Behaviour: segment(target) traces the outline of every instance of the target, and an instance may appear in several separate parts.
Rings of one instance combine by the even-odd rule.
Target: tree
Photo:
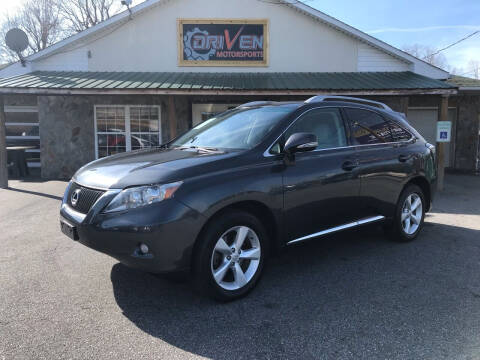
[[[121,10],[121,6],[115,6],[121,1],[113,0],[26,0],[19,8],[15,15],[6,15],[0,26],[0,62],[6,62],[10,63],[18,60],[18,56],[7,47],[4,41],[7,31],[15,27],[19,28],[25,31],[29,38],[29,46],[23,55],[26,56],[39,51],[58,41],[71,35],[80,32],[108,19]]]
[[[120,4],[120,1],[108,0],[65,0],[59,2],[59,8],[64,24],[65,30],[71,34],[80,32],[89,28],[103,21],[108,19],[113,15],[119,12],[121,8],[118,6],[114,6],[114,4]]]
[[[56,0],[27,0],[20,8],[17,14],[14,16],[7,15],[0,29],[0,35],[2,38],[1,44],[2,52],[1,56],[3,61],[12,62],[18,59],[17,55],[8,48],[3,40],[7,31],[12,28],[17,27],[25,31],[29,39],[28,48],[23,55],[27,55],[42,50],[60,40],[63,35],[60,17]]]
[[[480,61],[478,60],[470,60],[468,64],[468,70],[469,70],[468,74],[470,74],[476,79],[480,79]]]
[[[448,64],[445,56],[441,53],[437,53],[437,49],[433,48],[429,46],[418,44],[411,45],[405,46],[402,49],[402,50],[428,63],[433,65],[444,69],[448,69]]]

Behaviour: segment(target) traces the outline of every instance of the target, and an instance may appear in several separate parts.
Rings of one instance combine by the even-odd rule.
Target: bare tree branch
[[[21,7],[15,16],[7,16],[0,29],[1,42],[0,46],[2,50],[0,57],[1,61],[13,62],[18,60],[18,56],[6,46],[4,39],[7,31],[15,27],[22,29],[28,36],[29,40],[29,44],[28,48],[23,55],[27,55],[44,49],[62,38],[62,32],[61,21],[57,5],[56,0],[27,0]]]
[[[437,49],[425,45],[415,44],[413,45],[403,46],[402,50],[428,63],[441,68],[448,70],[449,66],[447,62],[446,57],[441,53],[436,53]]]
[[[119,1],[111,0],[64,0],[59,3],[59,10],[61,15],[64,20],[64,24],[65,30],[71,34],[82,31],[110,18],[113,14],[117,13],[121,10],[120,6],[113,5],[121,3]]]

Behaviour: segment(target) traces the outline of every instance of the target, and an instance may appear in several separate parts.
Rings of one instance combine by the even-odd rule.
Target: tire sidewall
[[[398,240],[405,242],[411,241],[415,239],[423,228],[424,219],[425,215],[425,198],[421,188],[417,186],[412,184],[407,186],[402,193],[399,199],[397,206],[394,222],[395,234]],[[422,215],[420,223],[416,231],[412,234],[407,234],[403,229],[401,218],[404,204],[407,197],[414,193],[417,194],[420,198],[422,202]]]
[[[222,215],[207,226],[207,228],[200,240],[201,241],[196,258],[194,269],[194,276],[197,287],[201,292],[206,292],[218,300],[223,301],[230,301],[242,297],[255,287],[262,274],[268,248],[268,239],[266,231],[264,227],[258,219],[249,213],[238,211],[226,213]],[[227,290],[218,285],[214,279],[211,270],[211,257],[215,246],[219,238],[229,229],[236,226],[247,226],[253,230],[257,235],[260,243],[261,253],[259,265],[255,274],[251,280],[245,286],[240,289],[234,290]]]

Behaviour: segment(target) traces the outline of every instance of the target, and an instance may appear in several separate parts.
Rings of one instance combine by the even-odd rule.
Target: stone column
[[[5,124],[6,118],[4,110],[4,97],[0,94],[0,188],[8,188],[8,176],[7,161],[6,138],[6,129]]]

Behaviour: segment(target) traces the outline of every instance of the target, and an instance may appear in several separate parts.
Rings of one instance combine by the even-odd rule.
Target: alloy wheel
[[[255,275],[259,267],[261,256],[261,248],[259,239],[255,231],[246,226],[236,226],[227,230],[218,240],[214,247],[211,258],[211,269],[212,275],[216,283],[223,289],[232,291],[240,289],[246,285]]]
[[[420,225],[422,219],[423,213],[423,207],[421,197],[416,193],[411,193],[405,200],[402,208],[401,219],[401,223],[403,231],[407,234],[410,235],[414,234],[418,229]]]

